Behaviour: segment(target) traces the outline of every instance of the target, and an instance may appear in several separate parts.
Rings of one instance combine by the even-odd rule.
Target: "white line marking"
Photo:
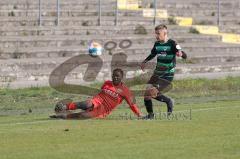
[[[44,123],[46,123],[50,121],[58,121],[56,120],[42,120],[40,121],[34,121],[24,122],[10,123],[6,123],[0,124],[0,126],[4,126],[17,125],[33,124]]]
[[[240,108],[240,106],[232,106],[230,107],[217,107],[207,108],[193,109],[190,111],[194,112],[193,111],[195,112],[202,111],[214,110],[219,109],[227,109],[236,108]],[[182,112],[189,111],[191,110],[189,109],[186,110],[176,111],[173,112]]]
[[[34,121],[24,122],[10,123],[6,123],[0,124],[0,126],[8,126],[12,125],[10,126],[19,125],[33,124],[46,123],[52,121],[62,121],[60,120],[43,120],[39,121]],[[239,108],[240,108],[240,106],[233,106],[229,107],[217,107],[209,108],[193,109],[191,110],[193,112],[194,110],[194,112],[203,111],[213,110],[222,109]],[[191,109],[186,109],[188,110],[174,111],[175,112],[183,112],[190,111],[190,110]]]

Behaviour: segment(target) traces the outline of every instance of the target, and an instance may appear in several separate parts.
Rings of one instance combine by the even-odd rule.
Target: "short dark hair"
[[[112,71],[114,72],[120,72],[123,78],[124,73],[122,69],[118,68],[117,68]]]
[[[161,25],[157,25],[155,28],[155,31],[163,29],[167,29],[167,26],[164,24],[159,24]]]

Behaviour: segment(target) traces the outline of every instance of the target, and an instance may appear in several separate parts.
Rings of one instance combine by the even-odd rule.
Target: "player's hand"
[[[182,52],[182,56],[180,56],[184,59],[187,59],[187,55],[183,50]]]
[[[182,55],[182,51],[178,51],[177,53],[176,51],[176,55],[179,57],[182,57],[183,53]]]
[[[187,54],[183,51],[178,51],[177,53],[176,51],[176,55],[179,57],[182,57],[183,59],[187,59]]]
[[[143,62],[142,62],[140,66],[142,70],[143,71],[144,71],[145,65],[147,63]]]

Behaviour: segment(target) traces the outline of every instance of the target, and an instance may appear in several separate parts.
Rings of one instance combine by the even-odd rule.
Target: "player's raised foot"
[[[56,113],[62,113],[66,112],[67,108],[67,105],[60,102],[55,105],[55,109],[54,109]]]
[[[54,109],[56,114],[61,113],[66,113],[67,111],[67,105],[73,101],[70,99],[65,99],[60,101],[55,105],[55,109]]]

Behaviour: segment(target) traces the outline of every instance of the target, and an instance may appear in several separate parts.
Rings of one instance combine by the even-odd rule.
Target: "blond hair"
[[[163,24],[159,24],[161,25],[157,25],[155,28],[155,31],[165,29],[167,30],[167,26]]]

